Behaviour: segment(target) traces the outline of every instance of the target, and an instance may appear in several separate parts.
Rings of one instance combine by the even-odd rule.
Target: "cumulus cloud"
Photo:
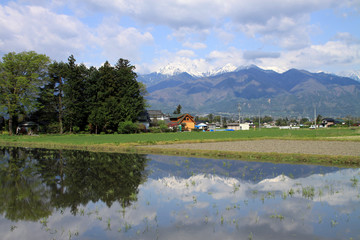
[[[283,52],[277,62],[277,65],[287,69],[295,67],[300,68],[311,70],[320,70],[325,67],[328,69],[322,69],[326,71],[334,70],[338,69],[334,69],[340,66],[351,65],[360,65],[360,44],[355,44],[349,45],[344,41],[329,41],[324,44],[312,45],[306,48],[294,51]],[[264,60],[264,65],[266,65],[270,62],[268,60]]]
[[[182,44],[184,45],[182,46],[194,49],[202,49],[207,47],[205,43],[199,42],[186,42]]]
[[[190,58],[195,56],[195,53],[193,51],[189,50],[181,50],[177,52],[177,56],[183,57],[187,57]]]
[[[78,20],[69,16],[55,13],[45,8],[38,6],[23,6],[13,3],[7,6],[0,6],[0,21],[1,25],[0,32],[0,53],[6,53],[9,51],[26,51],[33,50],[47,54],[54,58],[59,56],[64,58],[73,53],[78,53],[84,49],[84,45],[91,37],[88,32],[87,27]]]
[[[170,63],[195,67],[196,71],[208,71],[212,68],[218,68],[230,63],[236,66],[255,64],[268,69],[305,68],[311,70],[325,65],[334,66],[355,65],[359,63],[359,40],[350,33],[340,30],[333,38],[312,43],[312,35],[319,30],[319,26],[311,24],[311,14],[324,9],[338,11],[338,16],[359,13],[358,0],[295,0],[291,1],[275,0],[270,2],[266,0],[239,1],[201,0],[196,1],[180,0],[159,0],[155,1],[143,0],[120,0],[116,1],[106,0],[91,0],[87,1],[73,0],[17,0],[0,5],[0,54],[12,51],[34,50],[46,54],[57,60],[64,60],[71,54],[83,56],[86,61],[93,62],[107,60],[113,62],[122,57],[138,63],[138,69],[156,70]],[[148,54],[147,63],[143,62],[144,54]],[[143,51],[146,46],[150,54]]]
[[[78,5],[84,6],[80,9],[85,9],[91,12],[99,11],[116,13],[116,14],[129,16],[142,23],[168,26],[175,31],[174,36],[178,37],[181,42],[183,34],[190,29],[208,34],[211,30],[225,28],[229,21],[238,26],[237,29],[243,31],[247,34],[251,35],[260,34],[264,35],[264,39],[271,39],[285,36],[285,33],[290,36],[290,40],[285,40],[279,42],[283,47],[288,48],[294,47],[290,43],[295,42],[291,40],[298,39],[300,33],[302,38],[308,33],[304,24],[308,23],[310,13],[323,9],[355,5],[353,0],[338,1],[334,0],[305,0],[286,1],[276,0],[271,2],[264,0],[243,1],[231,0],[225,2],[217,0],[180,1],[162,0],[153,1],[141,0],[128,1],[124,0],[118,1],[91,0],[84,3],[81,1],[72,1],[73,8],[79,9]],[[219,31],[220,36],[223,38],[228,31]],[[308,44],[308,38],[305,38],[301,45]]]
[[[150,32],[146,32],[142,33],[138,29],[130,27],[131,28],[125,28],[109,21],[105,21],[104,23],[99,26],[96,30],[95,41],[97,45],[101,47],[103,57],[107,59],[112,62],[117,61],[120,57],[130,59],[137,61],[140,59],[141,51],[141,46],[153,43],[153,37]]]
[[[14,3],[5,6],[0,6],[0,53],[4,54],[10,51],[20,52],[32,50],[49,55],[52,59],[65,61],[69,55],[74,54],[75,58],[87,55],[86,61],[92,60],[91,55],[98,54],[94,58],[115,62],[119,57],[135,60],[141,59],[141,46],[153,43],[153,36],[149,31],[142,32],[133,27],[126,28],[118,25],[116,19],[106,19],[99,25],[95,28],[89,27],[76,18],[68,15],[55,13],[48,8],[34,5],[21,5]]]

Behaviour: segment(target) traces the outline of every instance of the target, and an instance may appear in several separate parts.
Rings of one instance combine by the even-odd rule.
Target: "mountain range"
[[[180,103],[184,111],[197,115],[209,113],[228,115],[238,115],[239,107],[242,116],[269,115],[275,117],[313,117],[315,108],[317,113],[326,116],[338,117],[351,115],[360,116],[360,82],[348,77],[324,73],[313,73],[303,70],[291,69],[283,73],[279,73],[271,70],[264,70],[254,65],[237,68],[231,65],[207,73],[191,72],[181,72],[185,69],[164,68],[159,72],[138,76],[138,80],[142,82],[147,86],[148,96],[146,97],[151,109],[159,109],[170,114]]]

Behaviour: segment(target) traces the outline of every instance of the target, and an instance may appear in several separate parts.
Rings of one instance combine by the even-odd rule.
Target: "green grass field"
[[[360,157],[350,156],[330,156],[299,154],[266,153],[256,152],[246,152],[210,151],[179,149],[159,149],[140,147],[143,145],[181,143],[189,143],[250,140],[267,139],[302,140],[319,140],[324,141],[328,140],[345,141],[360,141],[360,128],[330,128],[328,129],[318,129],[314,130],[306,129],[289,130],[269,129],[243,131],[193,132],[163,133],[149,133],[122,135],[123,134],[93,135],[87,134],[23,136],[16,136],[0,135],[0,146],[12,146],[42,148],[65,149],[74,149],[90,151],[109,152],[127,152],[149,154],[159,154],[219,158],[238,159],[252,161],[266,161],[286,163],[307,164],[315,164],[348,167],[360,166]]]
[[[71,135],[50,135],[28,136],[16,136],[0,135],[0,143],[12,143],[10,142],[25,143],[57,144],[74,145],[119,144],[149,144],[179,142],[196,142],[219,141],[249,140],[254,139],[275,139],[324,140],[345,140],[360,141],[360,129],[336,128],[332,128],[328,129],[318,129],[314,130],[306,129],[287,130],[273,129],[267,129],[243,131],[239,131],[193,132],[161,133],[122,134],[96,135],[85,134]]]

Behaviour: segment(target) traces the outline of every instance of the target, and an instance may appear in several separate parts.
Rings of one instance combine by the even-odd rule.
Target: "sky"
[[[0,57],[9,52],[35,51],[47,55],[53,60],[66,62],[71,53],[79,63],[99,67],[106,61],[115,64],[119,58],[127,58],[139,74],[143,74],[158,71],[166,66],[174,67],[181,66],[186,69],[205,72],[220,68],[228,64],[238,67],[252,65],[281,72],[294,68],[317,72],[321,71],[333,73],[360,71],[360,0],[192,0],[33,0],[18,0],[12,1],[0,0]]]

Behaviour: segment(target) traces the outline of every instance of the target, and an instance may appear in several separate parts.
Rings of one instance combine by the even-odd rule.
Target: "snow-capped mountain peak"
[[[355,70],[353,71],[342,72],[338,74],[338,75],[346,77],[348,77],[355,80],[360,81],[360,70]]]
[[[213,76],[229,72],[232,72],[236,70],[238,68],[236,67],[232,64],[229,63],[224,66],[220,68],[213,69],[211,70],[206,73],[204,73],[204,76]]]
[[[176,75],[183,72],[186,72],[186,69],[184,69],[180,66],[174,66],[169,64],[165,66],[158,70],[157,73],[165,75]]]
[[[161,68],[157,71],[157,73],[165,75],[171,76],[186,72],[187,73],[195,77],[205,77],[218,75],[223,73],[232,72],[238,69],[237,68],[237,67],[229,63],[224,66],[220,68],[214,68],[207,70],[209,71],[203,71],[206,69],[201,69],[197,66],[196,65],[176,64],[169,64]]]

